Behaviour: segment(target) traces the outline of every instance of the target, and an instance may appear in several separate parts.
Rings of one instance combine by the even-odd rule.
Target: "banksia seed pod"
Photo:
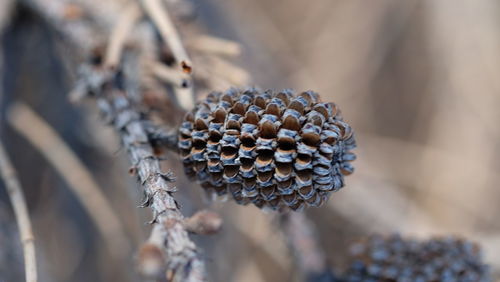
[[[255,89],[239,90],[231,89],[223,93],[214,92],[187,114],[179,130],[179,147],[187,176],[197,180],[206,191],[220,195],[230,193],[239,204],[253,203],[260,208],[277,209],[281,207],[289,207],[294,210],[300,209],[306,206],[320,206],[331,192],[339,190],[344,184],[344,176],[354,172],[351,163],[356,157],[351,151],[356,145],[351,127],[344,122],[335,104],[321,102],[317,93],[310,91],[295,95],[291,89],[278,92],[269,90],[262,92]]]
[[[351,248],[352,264],[346,272],[342,281],[423,281],[443,281],[484,282],[491,281],[488,267],[482,263],[480,248],[475,244],[462,239],[453,237],[437,238],[422,242],[408,239],[403,239],[396,234],[388,237],[372,236],[365,241],[354,244]]]

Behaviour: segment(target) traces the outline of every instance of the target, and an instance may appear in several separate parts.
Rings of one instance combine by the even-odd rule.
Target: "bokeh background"
[[[453,234],[469,238],[481,244],[487,261],[496,273],[500,266],[500,191],[500,92],[500,2],[493,0],[407,0],[346,1],[318,0],[312,1],[290,0],[208,0],[192,2],[198,23],[206,33],[237,41],[244,47],[238,63],[253,76],[252,84],[263,88],[315,90],[325,99],[339,104],[345,118],[355,129],[358,142],[356,172],[346,179],[347,186],[332,197],[326,206],[305,211],[316,227],[319,239],[331,265],[340,269],[345,266],[348,243],[374,232],[385,233],[400,232],[404,235],[425,238],[436,235]],[[67,95],[73,85],[78,61],[62,43],[64,39],[44,18],[25,5],[1,1],[0,6],[0,71],[2,84],[0,90],[0,137],[7,147],[23,185],[34,226],[42,281],[138,281],[131,268],[138,245],[147,238],[150,227],[146,223],[151,217],[147,209],[137,209],[142,195],[136,182],[127,174],[128,162],[113,131],[102,123],[92,101],[81,105],[69,104]],[[212,281],[299,281],[282,235],[272,214],[226,202],[206,203],[195,184],[187,182],[179,169],[178,160],[172,155],[164,168],[172,168],[178,177],[178,197],[187,216],[204,207],[209,207],[221,214],[225,223],[222,231],[211,237],[193,237],[201,245]],[[12,129],[6,120],[6,110],[13,101],[22,101],[29,105],[54,128],[88,168],[106,195],[111,206],[125,225],[128,239],[134,247],[129,253],[130,265],[120,263],[109,254],[88,215],[60,175],[32,145]],[[21,281],[23,276],[22,255],[15,222],[4,186],[0,182],[0,281]]]

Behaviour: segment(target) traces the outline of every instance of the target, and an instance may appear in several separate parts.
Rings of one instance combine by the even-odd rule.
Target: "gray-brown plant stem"
[[[330,281],[335,281],[333,274],[328,267],[325,256],[320,248],[314,225],[306,216],[303,212],[287,212],[282,213],[280,216],[281,225],[289,247],[294,259],[294,263],[298,268],[304,277],[304,280],[309,282]]]
[[[125,230],[119,218],[110,206],[106,197],[90,172],[78,157],[53,128],[28,106],[22,103],[13,103],[7,112],[8,122],[14,130],[29,141],[48,161],[68,184],[68,188],[74,193],[88,213],[90,217],[95,223],[98,231],[101,233],[112,256],[118,259],[122,259],[126,258],[130,249],[130,244],[126,236]]]
[[[34,238],[26,202],[20,183],[16,175],[16,173],[6,153],[2,143],[0,141],[0,172],[2,179],[3,179],[14,210],[15,217],[18,224],[24,255],[26,282],[37,282],[37,277],[36,256],[35,249]]]
[[[175,281],[205,281],[205,270],[195,245],[190,239],[183,225],[184,218],[180,211],[176,201],[171,194],[176,190],[168,183],[173,181],[172,175],[161,172],[159,160],[155,155],[146,130],[143,125],[144,121],[139,113],[135,111],[127,98],[125,93],[117,90],[112,90],[106,94],[107,98],[100,98],[100,105],[109,105],[104,107],[105,111],[111,111],[113,123],[121,138],[123,145],[127,150],[130,161],[133,165],[146,194],[147,200],[146,205],[150,206],[153,212],[155,228],[163,235],[162,249],[164,249],[167,260],[167,268],[173,272]]]
[[[191,73],[192,65],[188,55],[177,31],[167,10],[163,5],[162,0],[141,0],[141,4],[143,5],[145,11],[149,16],[155,24],[164,40],[169,46],[177,62],[181,67],[183,71],[187,73]]]
[[[155,154],[152,146],[148,127],[150,123],[144,115],[137,111],[133,101],[138,101],[137,88],[133,86],[133,75],[126,71],[134,71],[134,60],[124,55],[124,77],[112,83],[123,84],[119,87],[109,85],[97,94],[99,106],[106,119],[112,123],[120,137],[123,146],[126,150],[130,161],[144,190],[147,199],[143,206],[148,206],[152,209],[154,217],[153,221],[155,233],[161,234],[162,240],[154,240],[164,252],[167,263],[166,267],[170,274],[173,281],[205,281],[206,277],[204,264],[195,245],[190,239],[183,225],[184,217],[180,211],[176,201],[172,195],[176,188],[169,185],[174,180],[171,174],[162,172],[159,159]]]

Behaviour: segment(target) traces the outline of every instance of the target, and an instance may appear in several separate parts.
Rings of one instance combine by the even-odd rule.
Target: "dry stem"
[[[175,87],[188,87],[189,77],[187,74],[179,72],[161,63],[157,62],[151,62],[148,66],[150,67],[154,75],[160,79],[170,84]]]
[[[50,126],[27,106],[23,104],[13,104],[8,111],[8,120],[11,126],[19,133],[32,143],[58,172],[69,185],[68,186],[81,202],[95,223],[99,231],[105,240],[108,247],[112,255],[119,258],[124,258],[128,253],[130,249],[130,245],[125,236],[125,232],[121,222],[109,205],[109,202],[103,194],[91,174],[80,160]]]
[[[231,85],[244,86],[248,85],[250,80],[250,76],[247,71],[242,68],[231,63],[226,60],[216,56],[207,56],[207,65],[211,66],[211,71],[225,79],[231,83]]]
[[[308,219],[304,213],[300,212],[287,212],[280,215],[280,218],[284,234],[285,235],[290,249],[295,259],[295,264],[305,276],[306,280],[311,282],[318,281],[323,281],[329,278],[333,279],[333,275],[327,265],[325,256],[321,249],[315,233],[315,228],[312,222]]]
[[[221,229],[222,225],[222,221],[221,217],[217,213],[207,210],[201,210],[196,213],[189,218],[185,220],[184,225],[187,231],[197,234],[204,235],[209,235],[217,233]]]
[[[150,279],[162,280],[165,276],[165,260],[164,255],[162,250],[163,242],[163,236],[160,225],[154,225],[150,236],[148,242],[142,245],[139,251],[137,262],[138,272],[144,277]]]
[[[115,80],[116,73],[108,68],[103,68],[88,66],[82,68],[81,80],[77,87],[77,93],[92,92],[98,97],[98,104],[101,111],[117,130],[123,145],[126,150],[147,198],[143,206],[150,206],[154,215],[154,227],[149,242],[164,252],[168,272],[173,281],[205,281],[205,268],[194,243],[190,239],[183,223],[184,219],[172,194],[176,189],[169,186],[169,182],[173,181],[172,175],[161,172],[159,161],[151,144],[158,140],[153,140],[155,129],[151,122],[140,112],[135,109],[135,103],[141,99],[137,92],[140,88],[136,81],[138,66],[137,57],[121,55],[124,80]],[[162,5],[157,1],[144,0],[143,7],[153,20],[171,48],[174,55],[184,68],[185,72],[190,72],[191,68],[189,60],[175,29]],[[151,269],[141,269],[152,264],[144,264],[139,260],[139,270],[145,274],[151,274]],[[190,105],[194,105],[192,95],[189,95]],[[109,50],[107,55],[116,53]],[[113,61],[105,57],[104,61]],[[121,31],[117,26],[115,32]],[[123,47],[123,42],[117,45]],[[120,83],[120,87],[114,87]]]
[[[165,6],[161,2],[160,0],[142,0],[143,8],[155,24],[164,40],[168,45],[174,57],[181,67],[185,74],[190,74],[192,71],[192,64],[181,40],[176,28],[171,19]],[[189,87],[177,87],[174,83],[174,91],[178,102],[185,110],[189,110],[194,107],[194,94],[191,86],[191,82],[189,78],[183,78],[182,84],[185,84]],[[163,79],[174,76],[166,75],[165,69],[158,71],[158,66],[154,70],[155,74]]]
[[[179,62],[184,72],[184,73],[169,68],[160,63],[154,62],[150,65],[153,73],[159,78],[172,85],[178,102],[185,110],[189,110],[194,107],[194,102],[192,85],[190,75],[192,66],[189,58],[165,6],[159,0],[143,0],[142,7],[154,22],[163,38],[170,48],[177,62]],[[134,24],[141,16],[142,12],[134,1],[127,7],[118,21],[115,25],[111,34],[105,56],[104,67],[109,68],[115,68],[120,61],[126,37],[132,28]]]
[[[232,57],[240,56],[242,48],[240,44],[236,42],[229,40],[221,38],[205,35],[200,35],[191,40],[188,40],[187,45],[193,49],[199,51],[199,52],[217,54]]]
[[[26,281],[29,282],[37,282],[37,277],[36,256],[35,249],[34,238],[26,202],[19,180],[17,178],[16,173],[6,153],[2,143],[0,141],[0,172],[3,179],[14,210],[20,233],[20,237],[23,247],[25,267]]]
[[[183,45],[179,35],[170,17],[166,8],[162,5],[161,0],[143,0],[141,1],[145,11],[151,19],[156,25],[161,35],[164,40],[168,45],[173,55],[176,60],[180,65],[183,71],[187,73],[191,73],[192,69],[192,65],[187,53]]]
[[[194,96],[191,78],[188,74],[177,71],[162,64],[158,62],[151,62],[148,66],[150,67],[154,75],[158,78],[172,85],[177,100],[179,104],[184,110],[188,111],[194,107],[194,101],[193,96]]]
[[[136,105],[140,100],[140,96],[137,78],[138,64],[137,56],[130,52],[123,55],[123,71],[119,77],[111,75],[111,79],[96,89],[93,84],[88,78],[101,76],[110,77],[102,68],[89,66],[82,68],[82,83],[89,83],[87,91],[92,89],[97,98],[98,105],[106,120],[110,122],[116,130],[128,155],[130,161],[146,196],[146,200],[143,206],[148,206],[152,209],[154,217],[153,221],[154,225],[153,230],[154,242],[164,253],[168,272],[172,274],[172,281],[205,281],[205,268],[194,243],[190,239],[184,227],[184,218],[172,194],[176,189],[168,184],[174,180],[172,174],[162,172],[159,159],[155,154],[152,143],[156,142],[153,123],[142,113],[138,110]]]
[[[205,270],[204,265],[198,254],[195,244],[189,238],[188,233],[184,228],[183,223],[184,219],[172,194],[176,188],[168,186],[173,180],[172,174],[161,172],[159,160],[155,155],[146,129],[144,125],[146,121],[142,115],[134,109],[126,93],[116,90],[111,90],[107,93],[103,93],[99,99],[100,108],[109,118],[120,135],[123,145],[126,149],[147,197],[146,206],[150,206],[153,212],[155,225],[151,236],[155,238],[154,242],[164,251],[167,259],[167,269],[172,272],[174,281],[205,281]]]
[[[104,66],[110,68],[115,68],[120,61],[123,48],[125,44],[126,39],[133,27],[135,23],[139,20],[142,15],[142,12],[139,6],[134,1],[125,8],[117,22],[113,28],[111,33],[110,38],[106,52]]]

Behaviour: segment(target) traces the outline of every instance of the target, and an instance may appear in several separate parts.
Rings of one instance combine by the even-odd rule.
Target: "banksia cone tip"
[[[476,244],[455,237],[437,238],[422,242],[411,240],[405,240],[396,234],[386,238],[379,236],[372,236],[364,242],[356,243],[350,248],[353,256],[353,262],[341,281],[423,281],[443,281],[484,282],[491,281],[488,267],[482,263],[480,249]]]
[[[321,102],[317,93],[309,91],[296,95],[290,89],[277,92],[269,90],[264,92],[253,89],[243,91],[231,89],[223,93],[214,92],[187,114],[180,128],[179,137],[179,146],[187,175],[197,180],[206,191],[220,195],[231,193],[236,202],[243,204],[253,203],[260,208],[265,207],[275,209],[286,207],[296,210],[308,206],[319,206],[326,200],[330,192],[339,190],[344,184],[344,176],[354,172],[351,163],[356,157],[350,150],[356,147],[351,127],[344,122],[335,104]]]

